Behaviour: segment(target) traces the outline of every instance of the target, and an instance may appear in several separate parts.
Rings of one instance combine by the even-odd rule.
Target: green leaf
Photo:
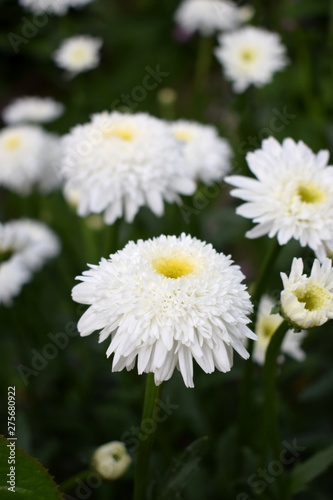
[[[198,439],[189,445],[182,454],[179,459],[175,460],[160,481],[158,487],[158,492],[156,496],[156,500],[175,500],[181,499],[181,492],[185,487],[188,482],[191,475],[198,467],[201,460],[201,456],[208,439],[206,436]]]
[[[289,492],[291,496],[305,489],[310,482],[325,471],[333,462],[333,444],[327,448],[317,453],[302,464],[295,466],[290,475],[289,482]]]
[[[63,498],[56,484],[45,468],[35,459],[16,446],[9,446],[16,441],[8,441],[5,437],[0,435],[0,497],[2,500],[13,499],[13,492],[15,492],[15,498],[21,499],[42,500],[60,500]],[[11,477],[10,472],[14,473]],[[10,487],[15,489],[9,490]],[[14,480],[8,483],[12,479]]]

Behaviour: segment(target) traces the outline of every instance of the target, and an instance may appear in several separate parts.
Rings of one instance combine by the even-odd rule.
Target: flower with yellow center
[[[322,266],[316,258],[313,264],[310,276],[303,275],[303,270],[304,267],[302,259],[298,259],[294,258],[289,277],[285,274],[281,273],[284,289],[281,293],[281,310],[284,317],[293,325],[297,328],[307,329],[321,325],[333,318],[333,276],[332,261],[329,259],[324,259]]]
[[[232,81],[234,92],[241,93],[252,84],[257,87],[261,87],[272,80],[272,77],[275,72],[284,68],[287,63],[287,59],[285,55],[285,47],[281,44],[279,35],[260,28],[249,26],[232,32],[219,35],[219,45],[215,50],[215,55],[223,67],[226,78]]]
[[[232,150],[227,140],[220,137],[216,128],[211,125],[205,125],[192,121],[182,119],[171,123],[171,129],[175,137],[180,143],[188,166],[194,178],[201,181],[206,184],[211,185],[212,183],[221,181],[230,169],[230,164],[232,156]]]
[[[127,451],[124,443],[117,441],[112,441],[97,448],[92,456],[91,465],[102,478],[110,481],[115,480],[122,476],[130,466],[132,460]]]
[[[271,314],[272,309],[275,305],[274,301],[268,296],[264,295],[260,301],[255,331],[258,337],[257,341],[254,345],[253,358],[258,364],[263,365],[265,361],[266,351],[271,339],[282,322],[284,318],[279,314]],[[287,331],[281,346],[281,356],[279,356],[278,361],[282,362],[284,358],[283,354],[286,354],[295,359],[301,362],[305,357],[305,353],[300,347],[300,343],[304,337],[305,333],[303,331],[296,333],[292,329]]]
[[[182,233],[180,237],[163,235],[151,240],[128,243],[124,249],[110,256],[109,260],[102,259],[98,266],[93,266],[79,278],[82,282],[74,287],[72,295],[76,302],[91,305],[78,322],[78,328],[81,336],[89,335],[96,330],[100,330],[100,342],[110,337],[110,344],[106,355],[114,354],[112,371],[131,370],[137,361],[138,373],[153,372],[157,385],[171,377],[175,368],[179,369],[187,387],[193,387],[193,358],[206,373],[212,373],[215,368],[223,372],[230,371],[233,361],[233,348],[245,359],[248,355],[243,345],[244,337],[257,339],[247,326],[252,307],[239,267],[233,264],[229,256],[216,252],[210,245]]]
[[[284,245],[292,238],[298,240],[302,246],[309,246],[318,254],[325,243],[332,239],[333,216],[333,167],[327,166],[328,160],[328,152],[323,150],[315,155],[301,140],[297,143],[289,138],[285,139],[281,145],[273,138],[269,138],[263,141],[261,149],[247,154],[246,159],[250,169],[257,179],[241,176],[230,176],[224,180],[237,188],[230,193],[247,202],[236,209],[237,213],[252,220],[259,225],[246,233],[248,238],[256,238],[266,234],[271,238],[276,236],[280,245]]]
[[[132,222],[140,207],[147,205],[158,217],[164,213],[164,201],[181,203],[180,194],[192,195],[197,187],[192,174],[182,153],[181,145],[173,136],[169,126],[163,121],[144,113],[132,114],[122,114],[115,111],[110,113],[106,112],[93,115],[91,122],[74,128],[63,140],[63,158],[61,167],[65,180],[64,193],[79,193],[77,212],[81,216],[86,216],[92,213],[103,213],[105,224],[111,224],[124,214],[127,222]]]
[[[79,35],[64,40],[58,49],[53,53],[53,58],[57,66],[68,71],[73,76],[81,72],[87,71],[96,68],[99,63],[99,51],[102,45],[102,40],[96,37],[92,37],[88,35]]]

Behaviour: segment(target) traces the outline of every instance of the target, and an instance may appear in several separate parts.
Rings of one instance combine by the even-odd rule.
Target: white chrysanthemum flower
[[[268,345],[272,337],[283,320],[282,316],[279,314],[271,314],[272,309],[275,305],[274,301],[266,295],[264,295],[261,300],[259,305],[256,325],[255,329],[258,339],[254,346],[253,355],[254,360],[260,365],[264,365]],[[305,354],[300,345],[305,335],[304,331],[296,333],[292,329],[287,331],[281,346],[281,353],[286,354],[295,359],[301,361],[305,359]],[[278,359],[279,363],[284,360],[284,357],[282,354]]]
[[[84,216],[94,213],[104,213],[104,219],[107,224],[111,224],[125,212],[126,221],[131,222],[141,206],[147,205],[158,217],[164,213],[164,200],[171,202],[180,202],[179,194],[193,194],[196,188],[181,151],[181,147],[166,123],[145,113],[141,113],[134,115],[122,114],[115,111],[110,113],[106,112],[93,115],[91,123],[77,126],[64,138],[63,174],[66,179],[65,189],[66,193],[75,192],[79,193],[78,215]]]
[[[294,258],[289,277],[287,277],[285,273],[281,273],[284,289],[281,293],[281,312],[287,320],[297,328],[301,328],[306,329],[322,325],[333,318],[333,276],[332,261],[326,258],[322,264],[315,258],[312,268],[311,273],[309,277],[302,273],[304,267],[302,258]]]
[[[58,49],[54,52],[53,57],[57,66],[69,72],[73,76],[81,72],[87,71],[96,68],[100,63],[99,51],[102,45],[102,40],[99,38],[86,35],[79,35],[64,40]]]
[[[41,192],[47,193],[59,187],[62,179],[59,169],[61,149],[60,144],[60,138],[53,134],[46,132],[40,127],[33,125],[18,125],[4,128],[0,132],[0,160],[1,164],[0,175],[0,184],[10,190],[22,195],[30,194],[35,186],[39,188]]]
[[[260,28],[249,26],[230,33],[223,34],[219,36],[219,45],[215,50],[215,55],[224,68],[225,76],[233,82],[233,90],[238,93],[244,92],[251,83],[257,87],[261,87],[272,80],[272,77],[275,72],[284,68],[288,62],[285,53],[285,48],[281,43],[279,35]]]
[[[22,97],[17,99],[10,104],[3,110],[2,115],[4,122],[8,124],[15,124],[27,122],[44,123],[52,121],[59,117],[64,112],[64,105],[51,98],[35,97]]]
[[[27,8],[36,14],[40,14],[47,13],[58,15],[65,15],[70,7],[79,8],[91,2],[93,0],[19,0],[19,2],[23,7]]]
[[[247,326],[252,307],[245,285],[241,283],[244,277],[238,266],[233,265],[230,257],[216,252],[210,245],[182,233],[180,237],[163,235],[148,241],[129,242],[123,250],[111,255],[109,260],[102,259],[98,266],[93,266],[78,279],[84,281],[74,287],[72,294],[74,301],[92,306],[83,314],[77,325],[82,337],[100,329],[100,342],[111,336],[111,342],[106,355],[114,354],[112,370],[117,371],[133,369],[137,357],[138,374],[153,372],[157,385],[171,377],[175,368],[179,369],[187,387],[193,387],[193,357],[206,373],[211,373],[216,368],[223,372],[230,371],[233,361],[233,348],[246,360],[248,354],[242,343],[243,337],[257,339]]]
[[[47,143],[45,139],[45,133],[41,128],[31,125],[16,126],[6,127],[0,131],[0,161],[1,165],[0,174],[0,184],[20,194],[28,194],[39,178],[47,153]]]
[[[175,13],[175,20],[179,26],[189,33],[197,31],[204,36],[210,36],[216,31],[235,29],[252,17],[254,10],[248,6],[238,7],[232,0],[183,0]]]
[[[19,294],[23,285],[30,281],[32,276],[33,272],[41,268],[45,261],[57,255],[60,250],[60,244],[58,239],[54,232],[41,222],[28,219],[22,219],[9,222],[4,224],[0,224],[0,304],[9,305],[12,298]]]
[[[315,250],[322,245],[323,240],[328,240],[332,237],[333,217],[333,167],[327,167],[329,152],[323,149],[316,156],[301,140],[297,143],[289,138],[285,139],[281,146],[273,137],[263,141],[261,149],[247,154],[246,158],[250,169],[258,180],[243,176],[234,176],[226,177],[225,181],[240,189],[233,190],[230,194],[248,202],[237,208],[236,212],[244,217],[252,219],[259,225],[245,234],[249,238],[256,238],[266,234],[271,238],[276,235],[280,245],[284,245],[292,238],[299,240],[301,246],[308,246]]]
[[[183,120],[179,120],[170,125],[176,139],[180,141],[182,145],[185,158],[194,177],[209,185],[215,182],[222,180],[229,170],[232,152],[228,142],[224,139],[219,137],[216,128],[210,125],[204,125],[191,121]]]
[[[101,477],[106,480],[115,480],[122,476],[128,469],[132,461],[123,442],[113,441],[101,446],[94,451],[91,462],[92,466]]]

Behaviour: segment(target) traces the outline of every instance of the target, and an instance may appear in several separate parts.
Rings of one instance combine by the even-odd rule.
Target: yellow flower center
[[[73,62],[79,63],[84,62],[87,58],[87,51],[85,47],[77,47],[73,50],[72,54],[72,58]]]
[[[327,306],[330,300],[330,295],[326,291],[326,290],[319,286],[311,283],[307,285],[299,288],[295,290],[294,294],[300,303],[304,303],[305,308],[309,311],[319,310]]]
[[[117,126],[113,126],[108,129],[104,132],[104,136],[107,137],[116,137],[122,140],[126,141],[130,141],[134,139],[136,137],[137,133],[131,128],[125,125],[119,125]]]
[[[192,137],[192,133],[186,130],[179,130],[174,132],[174,135],[177,140],[183,141],[187,141],[191,139]]]
[[[4,139],[4,145],[7,150],[13,150],[18,149],[22,141],[21,137],[18,135],[14,134],[9,136]]]
[[[161,257],[157,259],[153,262],[153,266],[156,271],[160,274],[166,277],[175,279],[192,273],[194,269],[194,265],[185,258],[181,256],[175,256],[177,257],[165,258]]]
[[[252,63],[257,57],[257,51],[252,48],[245,48],[247,49],[242,49],[240,52],[240,57],[244,63]]]
[[[307,184],[301,184],[298,186],[297,193],[301,201],[307,203],[311,204],[312,203],[318,203],[324,200],[326,196],[325,192],[320,188],[314,184],[313,183],[309,183]]]

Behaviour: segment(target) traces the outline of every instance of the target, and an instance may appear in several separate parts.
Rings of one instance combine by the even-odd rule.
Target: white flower
[[[6,127],[0,131],[0,161],[1,165],[0,172],[0,184],[20,194],[29,194],[39,178],[47,153],[47,145],[44,132],[41,128],[31,125],[16,126]]]
[[[186,171],[186,163],[181,152],[181,147],[166,123],[147,114],[141,113],[134,115],[122,114],[115,111],[110,113],[106,112],[93,115],[91,123],[76,126],[64,139],[63,173],[66,179],[65,189],[66,193],[75,192],[79,194],[78,214],[82,216],[104,212],[104,219],[107,224],[111,224],[125,212],[126,221],[131,222],[141,206],[147,205],[158,217],[164,213],[164,199],[169,202],[180,201],[178,194],[193,194],[196,186],[189,172]]]
[[[226,30],[230,30],[234,29],[252,17],[254,11],[249,6],[239,7],[233,2],[229,0],[183,0],[175,13],[175,21],[187,32],[191,33],[197,30],[204,36],[211,36],[215,31]]]
[[[322,325],[333,318],[333,276],[332,261],[326,258],[322,264],[315,258],[312,268],[311,273],[309,277],[303,274],[303,260],[295,258],[293,260],[290,274],[288,279],[285,273],[281,273],[284,289],[281,293],[281,311],[285,318],[296,327],[306,329]]]
[[[82,337],[100,329],[100,342],[111,336],[111,342],[107,352],[107,357],[114,353],[112,371],[132,370],[138,357],[138,373],[153,372],[157,385],[171,377],[175,368],[179,369],[187,387],[193,387],[193,358],[206,373],[211,373],[216,368],[223,372],[230,371],[233,361],[232,356],[234,348],[244,359],[249,356],[242,342],[243,337],[256,338],[246,325],[249,321],[247,315],[251,313],[252,305],[245,286],[241,282],[244,277],[238,266],[232,265],[231,257],[215,251],[210,245],[182,233],[180,237],[163,235],[148,241],[129,242],[123,250],[111,255],[109,260],[102,259],[99,265],[94,265],[79,278],[83,282],[75,286],[72,292],[73,300],[91,306],[81,318],[77,326]]]
[[[26,122],[34,122],[45,123],[56,119],[64,112],[64,105],[50,98],[36,97],[22,97],[17,99],[10,104],[3,110],[2,115],[4,122],[8,124],[14,124]]]
[[[253,357],[258,364],[263,365],[265,361],[265,358],[268,345],[272,337],[283,320],[282,316],[279,314],[272,314],[271,311],[275,304],[273,300],[264,294],[260,302],[258,310],[258,314],[255,331],[258,337],[258,341],[254,344]],[[296,333],[292,329],[287,331],[281,346],[281,352],[290,356],[299,361],[302,361],[305,357],[305,353],[300,347],[300,343],[303,339],[305,335],[304,331]],[[279,356],[278,361],[281,362],[284,360],[284,356]]]
[[[224,139],[219,137],[216,128],[210,125],[203,125],[192,121],[182,120],[178,120],[171,125],[174,136],[181,142],[186,160],[191,171],[196,179],[200,179],[204,183],[209,185],[217,181],[221,181],[228,171],[230,167],[230,163],[232,152],[228,142]]]
[[[54,52],[53,56],[54,60],[59,67],[68,71],[71,75],[75,75],[81,72],[87,71],[96,68],[99,64],[100,60],[99,55],[99,51],[102,45],[102,40],[99,38],[86,35],[79,35],[64,40],[58,49]]]
[[[40,14],[47,13],[58,15],[65,15],[70,7],[79,8],[91,2],[93,0],[19,0],[20,5],[30,10],[36,14]]]
[[[28,219],[22,219],[9,222],[4,224],[0,224],[0,303],[7,305],[11,304],[11,299],[19,294],[23,285],[31,280],[33,272],[41,268],[45,261],[57,255],[60,250],[60,244],[58,239],[51,229],[44,224],[40,222]]]
[[[0,132],[0,184],[10,190],[22,195],[30,194],[34,187],[39,185],[39,189],[44,193],[49,192],[59,186],[61,179],[61,175],[57,173],[59,169],[60,155],[60,145],[59,138],[52,134],[46,132],[40,127],[33,125],[18,125],[4,128]]]
[[[101,477],[106,480],[115,480],[122,476],[126,471],[130,465],[132,460],[127,451],[124,443],[117,441],[112,441],[96,449],[92,457],[92,466]]]
[[[232,195],[240,198],[248,202],[237,208],[236,212],[244,217],[253,219],[259,225],[245,234],[250,238],[256,238],[266,234],[271,238],[276,235],[280,245],[284,245],[292,238],[299,240],[301,246],[308,246],[315,250],[332,237],[333,217],[333,167],[327,167],[329,152],[322,149],[316,156],[301,140],[297,144],[290,138],[285,139],[281,146],[273,137],[263,141],[262,149],[247,154],[246,158],[250,169],[258,180],[243,176],[230,176],[224,180],[240,189],[231,191]]]
[[[225,179],[229,183],[240,188],[231,192],[231,194],[248,201],[237,209],[237,213],[248,218],[253,218],[259,225],[247,233],[248,238],[255,238],[266,234],[270,237],[277,235],[280,245],[287,243],[292,237],[300,241],[301,246],[310,246],[314,251],[321,245],[324,240],[329,240],[332,234],[333,214],[333,167],[327,167],[328,157],[328,152],[323,150],[316,155],[300,140],[297,144],[290,138],[285,139],[281,146],[273,137],[263,141],[262,149],[248,154],[246,158],[250,169],[256,176],[258,180],[240,176],[232,176]]]
[[[274,73],[279,70],[285,67],[287,63],[287,59],[285,55],[285,47],[281,44],[279,35],[260,28],[249,26],[230,33],[223,34],[219,36],[219,45],[215,50],[215,55],[223,67],[226,77],[233,82],[233,90],[238,93],[243,92],[251,83],[257,87],[261,87],[265,84],[270,82]]]

